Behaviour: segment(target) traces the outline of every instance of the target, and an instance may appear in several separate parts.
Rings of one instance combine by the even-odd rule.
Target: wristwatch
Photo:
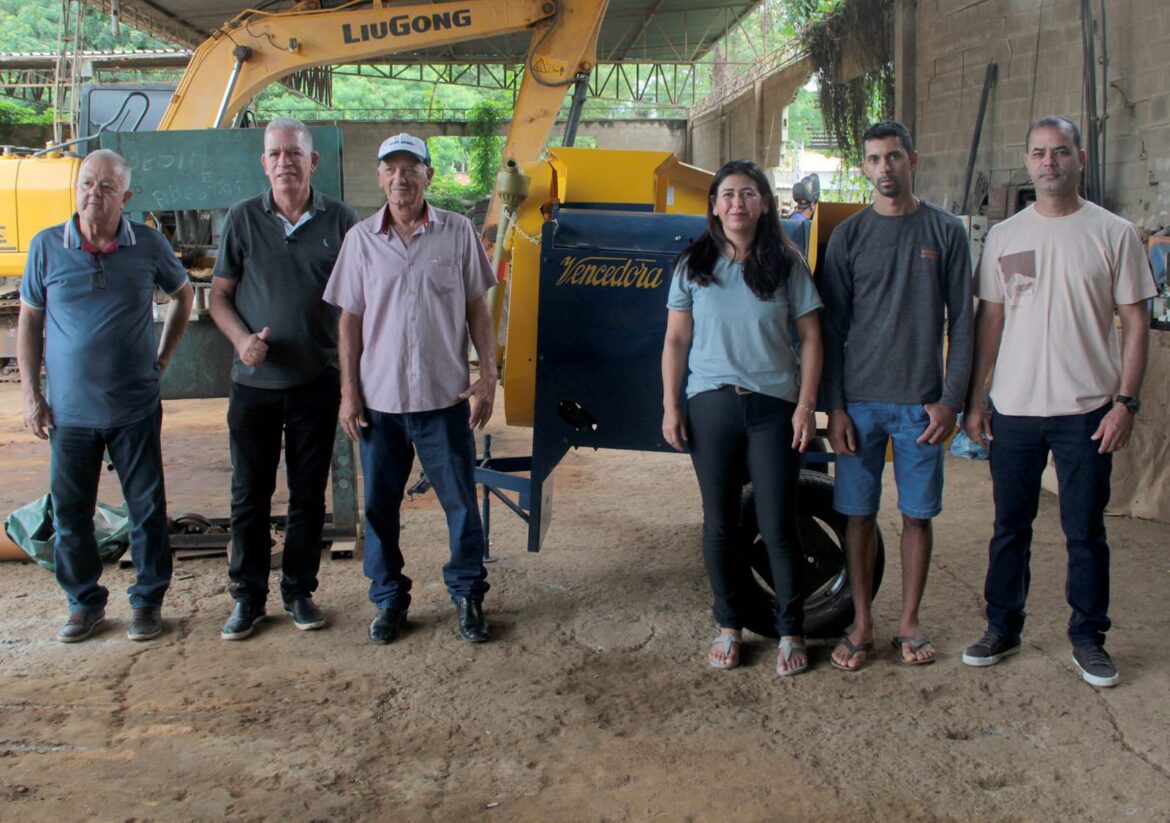
[[[1139,399],[1133,396],[1119,395],[1116,400],[1116,402],[1122,405],[1132,414],[1137,414],[1141,408],[1141,403]]]

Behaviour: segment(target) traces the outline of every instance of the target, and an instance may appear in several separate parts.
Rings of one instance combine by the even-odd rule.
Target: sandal
[[[853,643],[846,634],[838,643],[838,647],[843,646],[849,653],[848,661],[852,661],[860,654],[866,655],[855,669],[838,663],[834,658],[830,657],[830,662],[833,667],[849,673],[856,673],[862,670],[869,661],[870,657],[874,651],[874,644],[868,641],[858,644]]]
[[[742,638],[731,635],[718,634],[711,642],[708,652],[708,663],[713,668],[723,670],[729,670],[738,666],[740,661],[739,651],[742,644]],[[721,652],[724,658],[733,658],[726,662],[718,662],[710,658],[711,650],[717,646],[721,647]],[[731,655],[734,650],[734,656]]]
[[[925,637],[916,639],[908,636],[895,635],[890,644],[898,650],[901,661],[906,665],[912,666],[933,664],[937,658],[937,656],[919,660],[916,656],[918,652],[927,646],[933,647],[930,641]],[[910,654],[915,655],[915,659],[907,659],[904,646],[908,646]]]
[[[804,665],[794,668],[781,668],[780,664],[781,660],[777,660],[776,673],[780,676],[792,676],[808,670],[808,662],[806,645],[803,641],[781,640],[777,646],[780,652],[779,656],[786,665],[790,662],[794,652],[804,652],[806,656],[806,660]]]

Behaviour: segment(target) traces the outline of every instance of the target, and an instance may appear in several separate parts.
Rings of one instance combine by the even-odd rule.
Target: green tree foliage
[[[807,146],[814,137],[824,132],[825,128],[818,104],[818,92],[803,87],[798,93],[788,108],[788,139],[791,144],[799,146]]]
[[[437,171],[431,185],[426,192],[426,199],[434,206],[463,214],[473,199],[470,195],[469,187],[463,185],[451,177],[440,176]]]
[[[435,170],[436,178],[440,177],[454,179],[456,175],[467,172],[468,152],[467,141],[462,138],[449,136],[430,138],[428,144],[432,159],[432,166]]]
[[[58,32],[61,5],[60,0],[0,0],[0,31],[4,31],[3,50],[23,52],[56,52]],[[108,15],[90,6],[80,5],[74,8],[85,16],[83,27],[83,42],[86,50],[137,50],[174,48],[174,46],[122,24],[117,37],[110,32]]]
[[[492,190],[501,161],[502,141],[496,134],[502,118],[500,108],[490,101],[484,101],[471,109],[471,191],[480,195],[487,194]]]
[[[38,112],[33,108],[16,101],[0,98],[0,126],[34,124],[52,124],[51,115],[47,112]]]

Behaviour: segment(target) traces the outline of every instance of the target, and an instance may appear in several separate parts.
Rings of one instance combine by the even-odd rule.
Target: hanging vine
[[[477,196],[491,192],[500,163],[501,146],[497,136],[498,126],[502,118],[500,106],[490,101],[482,101],[473,107],[470,112],[469,131],[471,135],[470,155],[471,189]]]
[[[893,41],[893,0],[846,0],[831,14],[818,21],[799,28],[798,36],[813,62],[819,89],[820,106],[825,125],[848,161],[859,164],[863,151],[861,136],[872,122],[893,117],[894,95]],[[861,52],[867,64],[877,66],[848,81],[840,82],[834,79],[842,75],[845,65],[844,42]]]

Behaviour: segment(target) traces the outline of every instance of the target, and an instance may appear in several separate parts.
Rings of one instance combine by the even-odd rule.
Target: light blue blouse
[[[792,402],[798,401],[800,383],[798,362],[789,330],[795,319],[822,308],[822,303],[807,268],[803,262],[793,268],[785,284],[768,300],[761,300],[749,290],[744,280],[742,264],[720,256],[714,271],[715,282],[705,287],[687,280],[682,269],[675,269],[666,306],[671,310],[692,312],[693,321],[692,343],[688,361],[690,371],[686,388],[687,398],[729,384]]]

